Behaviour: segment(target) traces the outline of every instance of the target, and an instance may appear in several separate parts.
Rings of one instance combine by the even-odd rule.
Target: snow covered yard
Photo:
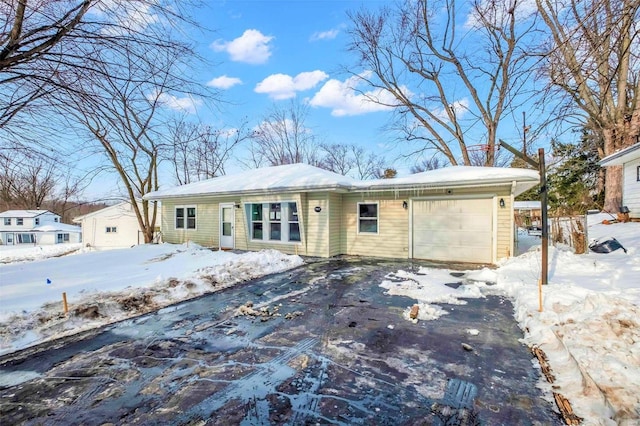
[[[83,248],[72,255],[57,257],[61,252],[33,247],[12,251],[2,250],[2,259],[11,259],[14,263],[0,265],[0,355],[52,339],[89,329],[154,310],[164,306],[225,288],[241,282],[301,265],[304,261],[298,256],[289,256],[273,250],[239,254],[206,249],[194,244],[183,245],[162,244],[137,246],[133,248],[104,251],[87,251]],[[63,314],[62,292],[66,293],[69,306],[69,316]]]
[[[640,223],[603,225],[601,221],[609,216],[589,216],[589,238],[615,236],[627,250],[603,254],[591,253],[576,256],[566,247],[549,248],[549,284],[543,288],[543,310],[539,311],[538,284],[541,265],[540,238],[522,236],[519,249],[531,248],[517,257],[503,260],[497,268],[465,272],[457,279],[457,273],[442,269],[422,268],[416,272],[399,271],[388,276],[381,285],[390,294],[406,295],[415,299],[419,309],[418,319],[410,319],[410,305],[403,314],[408,321],[436,319],[448,313],[453,305],[466,303],[465,299],[483,297],[489,294],[505,294],[513,300],[515,317],[523,330],[523,341],[530,346],[542,349],[547,357],[555,380],[551,385],[542,378],[539,384],[551,401],[554,392],[569,398],[575,413],[589,425],[636,425],[640,419]],[[0,259],[11,259],[12,264],[0,264],[0,354],[14,351],[34,344],[150,311],[166,305],[231,286],[236,283],[301,265],[303,259],[273,251],[239,254],[209,251],[196,245],[161,244],[102,252],[88,252],[81,248],[73,255],[46,259],[59,253],[36,252],[7,254],[1,251]],[[66,292],[71,310],[67,318],[62,312],[62,292]],[[470,328],[464,332],[473,337],[479,330]]]
[[[543,305],[540,312],[538,284],[541,268],[540,238],[530,237],[521,242],[522,246],[531,247],[527,252],[517,257],[503,260],[496,270],[467,271],[462,278],[466,284],[456,288],[451,285],[452,277],[442,270],[423,268],[417,273],[400,271],[381,284],[391,293],[413,297],[419,307],[419,320],[436,319],[448,311],[439,304],[454,304],[465,303],[464,299],[497,292],[508,295],[514,302],[514,314],[524,333],[523,341],[532,347],[539,347],[546,355],[555,380],[551,385],[543,379],[539,382],[551,399],[553,391],[569,399],[576,415],[584,419],[583,425],[640,425],[640,223],[601,224],[603,219],[612,219],[607,215],[589,216],[588,238],[615,237],[628,251],[619,250],[606,254],[589,253],[577,256],[567,247],[549,247],[549,284],[542,289]],[[405,318],[409,320],[410,307],[406,307]],[[471,335],[477,330],[467,330]]]

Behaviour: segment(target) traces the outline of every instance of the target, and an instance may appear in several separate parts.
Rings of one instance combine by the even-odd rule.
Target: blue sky
[[[222,126],[238,122],[243,115],[249,117],[251,125],[256,125],[274,103],[288,105],[291,99],[310,104],[306,124],[321,141],[329,143],[354,143],[386,157],[390,165],[398,154],[388,152],[393,136],[385,133],[380,129],[389,119],[389,112],[374,104],[366,103],[348,87],[353,84],[341,67],[354,64],[354,57],[346,50],[348,42],[348,10],[357,10],[363,5],[377,8],[389,2],[380,1],[318,0],[296,1],[235,1],[211,1],[200,18],[201,24],[212,31],[203,38],[200,50],[214,65],[202,76],[208,86],[221,90],[225,104],[211,118],[213,126]]]
[[[167,94],[166,100],[167,106],[189,112],[218,130],[238,126],[246,116],[250,127],[255,127],[267,114],[274,103],[286,106],[293,100],[311,105],[305,124],[316,136],[318,141],[327,143],[355,144],[386,158],[386,165],[395,168],[401,176],[407,175],[417,159],[403,157],[417,147],[397,143],[398,135],[382,129],[388,123],[392,113],[375,104],[364,102],[362,96],[353,91],[354,77],[343,69],[354,65],[357,59],[347,49],[350,38],[347,32],[351,24],[347,12],[356,11],[363,7],[376,10],[386,5],[393,6],[393,1],[370,0],[229,0],[225,1],[209,1],[197,14],[197,19],[206,31],[196,33],[197,50],[211,64],[196,76],[201,83],[220,91],[222,101],[213,110],[207,109],[201,101]],[[522,111],[516,111],[513,116],[503,116],[498,136],[517,147],[521,147]],[[474,35],[465,15],[459,10],[460,37],[466,43],[472,42]],[[469,102],[454,85],[446,89],[455,106],[465,107]],[[225,167],[228,174],[247,168],[236,159]],[[484,126],[474,126],[473,131],[464,133],[481,139]],[[536,123],[533,111],[527,111],[528,124]],[[161,180],[163,188],[174,183],[170,176]],[[237,149],[236,157],[246,158],[247,154]],[[368,87],[358,86],[361,90],[370,91]],[[355,73],[363,71],[351,68]]]

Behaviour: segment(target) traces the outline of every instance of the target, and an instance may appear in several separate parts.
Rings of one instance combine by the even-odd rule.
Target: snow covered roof
[[[526,169],[491,167],[453,166],[422,172],[405,177],[390,179],[382,179],[370,181],[360,181],[356,186],[361,189],[394,189],[448,187],[484,186],[516,182],[516,195],[536,185],[539,181],[539,175],[537,171]]]
[[[456,166],[423,172],[400,178],[363,181],[354,179],[312,166],[304,164],[293,164],[250,170],[237,174],[219,177],[150,193],[144,197],[148,199],[161,199],[185,196],[236,194],[295,191],[339,190],[356,192],[361,191],[394,190],[424,188],[484,186],[516,182],[516,195],[528,189],[538,183],[539,177],[536,171],[524,169],[485,167]]]
[[[37,232],[70,232],[81,233],[81,227],[73,225],[66,224],[60,223],[54,223],[52,224],[48,224],[39,226],[32,229],[32,231]]]
[[[335,189],[347,189],[353,186],[357,181],[351,178],[305,164],[298,163],[287,165],[269,167],[245,171],[237,174],[223,176],[157,191],[145,195],[145,199],[160,199],[174,197],[219,194],[275,192],[297,190],[301,191]]]
[[[515,201],[514,204],[514,209],[541,209],[541,201]]]
[[[0,213],[0,218],[33,218],[41,215],[47,213],[56,214],[46,210],[9,210]]]
[[[606,166],[623,165],[623,164],[638,158],[640,158],[640,142],[630,146],[604,158],[599,162],[601,166]]]
[[[117,204],[112,205],[83,215],[75,217],[71,220],[75,223],[80,223],[84,220],[95,216],[109,214],[112,210],[115,217],[125,214],[131,214],[133,211],[133,207],[129,201],[124,201]]]

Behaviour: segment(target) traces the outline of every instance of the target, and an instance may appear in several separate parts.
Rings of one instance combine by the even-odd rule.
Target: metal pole
[[[548,281],[548,214],[547,210],[548,204],[548,196],[545,165],[544,150],[545,149],[541,148],[538,151],[539,160],[538,162],[539,166],[540,182],[541,187],[540,189],[541,203],[542,237],[542,262],[541,281],[542,285],[546,285]]]

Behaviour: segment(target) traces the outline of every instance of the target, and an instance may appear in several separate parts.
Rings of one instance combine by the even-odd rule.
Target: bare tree
[[[266,165],[271,166],[300,163],[315,165],[319,162],[317,155],[318,145],[315,134],[306,125],[306,120],[308,113],[308,106],[292,101],[289,105],[285,106],[274,104],[258,126],[254,130],[251,136],[251,157],[249,161],[253,167],[258,167]]]
[[[434,156],[427,159],[424,159],[418,163],[411,167],[410,172],[413,174],[419,173],[427,171],[439,169],[444,167],[446,165],[439,156]]]
[[[368,85],[379,90],[380,96],[367,95],[370,101],[394,108],[397,115],[397,127],[404,135],[404,139],[421,144],[424,150],[434,150],[442,155],[453,165],[460,164],[471,165],[473,161],[468,148],[472,145],[485,145],[482,165],[495,166],[495,150],[500,122],[508,111],[516,107],[529,69],[524,65],[529,58],[520,47],[532,26],[516,22],[521,7],[518,0],[498,0],[474,1],[465,28],[459,29],[458,6],[455,0],[436,1],[410,0],[401,3],[398,9],[385,8],[376,13],[365,11],[349,14],[352,22],[350,50],[360,57],[359,65],[372,73],[358,74]],[[473,129],[483,136],[481,140],[467,135]]]
[[[363,147],[352,144],[321,144],[320,147],[319,161],[317,166],[336,173],[362,180],[378,178],[382,173],[384,167],[385,159],[371,152],[367,152]]]
[[[64,215],[64,205],[79,196],[83,189],[80,179],[67,173],[69,166],[58,160],[53,160],[33,152],[15,150],[9,155],[0,152],[0,210],[13,209],[49,209],[61,215],[63,222],[69,222],[71,218]]]
[[[606,156],[637,141],[640,130],[640,113],[638,106],[640,84],[639,43],[640,2],[636,0],[596,0],[587,2],[576,0],[557,1],[536,0],[538,11],[548,30],[549,38],[542,52],[546,62],[543,72],[549,81],[549,97],[560,94],[567,101],[562,104],[559,115],[566,119],[569,114],[581,114],[583,118],[581,125],[586,124],[586,128],[601,138],[600,157]],[[605,210],[616,212],[622,201],[622,169],[618,167],[606,167]]]
[[[245,122],[236,128],[216,130],[209,126],[184,121],[180,120],[170,127],[171,141],[169,145],[169,158],[174,170],[174,176],[178,184],[185,184],[195,181],[216,177],[225,174],[225,166],[235,148],[249,137]]]
[[[83,130],[88,137],[87,142],[101,153],[119,177],[120,182],[135,213],[146,243],[151,242],[154,234],[157,212],[156,204],[143,199],[143,195],[159,189],[159,164],[167,147],[164,139],[166,118],[162,115],[171,99],[166,95],[186,83],[178,75],[177,68],[181,68],[179,62],[185,52],[181,50],[180,45],[176,45],[171,49],[156,51],[150,45],[146,53],[126,51],[118,52],[105,52],[106,56],[117,58],[118,66],[112,68],[111,61],[105,59],[101,64],[97,64],[99,75],[90,70],[80,70],[69,76],[66,92],[59,91],[56,97],[51,97],[57,108],[66,112],[70,125]],[[139,57],[146,57],[144,62]]]
[[[1,0],[0,8],[0,129],[6,128],[9,123],[14,122],[13,130],[20,132],[19,128],[29,124],[30,130],[40,122],[32,116],[39,114],[41,108],[48,108],[44,97],[60,89],[68,88],[67,74],[72,70],[91,69],[96,73],[100,72],[99,64],[104,60],[104,50],[136,50],[141,53],[143,49],[132,49],[133,45],[165,48],[173,23],[190,22],[187,11],[193,1],[178,1],[158,2],[154,0],[58,0],[54,1],[34,0]]]

